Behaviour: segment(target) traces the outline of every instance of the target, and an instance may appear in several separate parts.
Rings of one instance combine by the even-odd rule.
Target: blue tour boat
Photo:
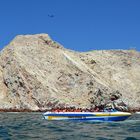
[[[132,114],[128,112],[124,112],[116,111],[114,112],[47,112],[43,114],[44,118],[48,120],[69,120],[84,121],[122,121],[126,119],[132,115]]]

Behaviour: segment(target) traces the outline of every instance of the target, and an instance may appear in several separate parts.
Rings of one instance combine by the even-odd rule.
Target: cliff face
[[[19,109],[42,110],[51,108],[57,106],[68,106],[85,107],[89,107],[100,104],[104,104],[104,102],[108,102],[109,98],[117,91],[119,91],[121,98],[129,107],[133,108],[140,108],[140,53],[133,50],[126,50],[94,51],[82,53],[69,50],[64,48],[59,44],[55,42],[46,34],[39,34],[35,35],[23,35],[18,36],[7,46],[1,51],[0,58],[0,109]]]

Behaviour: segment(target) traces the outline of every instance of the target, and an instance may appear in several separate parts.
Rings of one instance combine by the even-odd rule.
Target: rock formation
[[[52,108],[58,106],[63,107],[63,106],[67,107],[72,106],[84,108],[88,108],[97,106],[104,105],[108,106],[111,102],[112,98],[114,100],[118,99],[120,100],[131,109],[140,109],[140,53],[134,50],[106,50],[86,52],[78,52],[66,49],[62,46],[56,42],[51,39],[47,34],[39,34],[35,35],[20,35],[15,38],[12,42],[1,51],[0,56],[0,109],[5,110],[12,109],[23,110],[25,109],[35,111],[40,110],[44,110]],[[121,103],[116,102],[116,106]]]

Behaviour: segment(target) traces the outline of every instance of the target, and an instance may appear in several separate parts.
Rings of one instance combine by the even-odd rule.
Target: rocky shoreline
[[[50,112],[53,111],[53,112],[57,112],[57,111],[53,111],[53,110],[55,110],[55,109],[52,109],[52,110],[29,110],[29,109],[0,109],[0,112],[42,112],[43,113],[43,112]],[[124,112],[136,113],[136,112],[140,112],[140,109],[129,109],[129,110],[125,111],[122,110]],[[86,108],[82,109],[83,111],[69,111],[69,112],[95,112],[95,111],[90,111],[90,110],[92,110],[92,108],[91,109],[85,109]],[[63,111],[63,108],[59,110],[62,110],[62,112],[66,112],[66,111]],[[72,106],[71,108],[73,108]],[[120,112],[121,110],[119,110]],[[99,112],[101,112],[100,110]],[[56,107],[57,110],[57,107]],[[66,108],[67,109],[67,108]],[[87,111],[86,111],[87,110]],[[89,111],[88,111],[89,110]],[[97,111],[96,112],[97,112]]]

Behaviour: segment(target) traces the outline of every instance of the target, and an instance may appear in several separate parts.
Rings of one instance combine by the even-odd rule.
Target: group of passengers
[[[105,109],[100,107],[90,108],[91,109],[86,108],[82,108],[70,107],[62,107],[64,108],[55,107],[57,108],[53,108],[49,111],[54,112],[101,112],[105,111]],[[110,109],[110,111],[111,111],[111,110]]]

